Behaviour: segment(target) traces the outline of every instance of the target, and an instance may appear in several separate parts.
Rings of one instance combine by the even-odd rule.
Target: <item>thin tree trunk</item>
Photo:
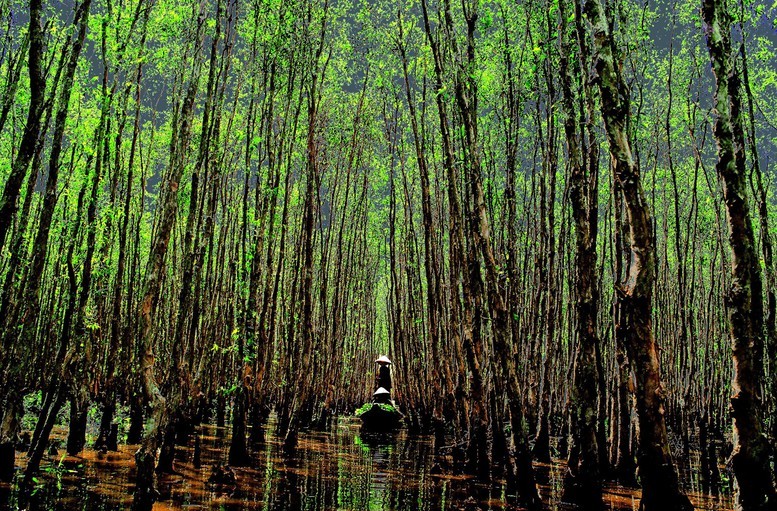
[[[597,362],[597,353],[599,341],[597,329],[598,305],[598,287],[596,243],[598,219],[598,190],[597,185],[598,159],[583,158],[583,144],[588,143],[586,155],[590,154],[591,145],[598,143],[595,139],[584,141],[584,134],[578,132],[579,118],[575,104],[574,84],[580,81],[580,66],[569,67],[573,36],[568,33],[566,7],[559,3],[561,24],[561,72],[562,104],[565,116],[564,129],[567,142],[570,165],[569,187],[576,238],[574,292],[576,336],[578,343],[574,380],[571,392],[571,414],[572,444],[569,457],[565,492],[568,497],[590,510],[602,508],[602,477],[599,440],[597,433],[597,402],[599,398],[599,368]],[[590,96],[590,83],[586,80],[579,95]],[[574,14],[577,19],[583,14],[578,11]],[[578,44],[587,45],[587,40],[581,40]]]
[[[60,167],[60,159],[69,104],[76,68],[87,30],[91,0],[86,0],[77,7],[74,24],[78,28],[73,42],[59,98],[51,150],[49,158],[49,173],[37,232],[32,251],[32,260],[29,273],[30,277],[25,286],[22,306],[23,312],[17,318],[21,328],[5,319],[2,345],[3,353],[0,362],[0,369],[4,369],[12,362],[7,356],[13,352],[16,357],[20,356],[17,349],[32,346],[35,336],[35,329],[39,313],[40,290],[49,243],[49,234],[58,197],[57,185]],[[4,405],[2,411],[5,415],[0,426],[0,456],[9,452],[4,446],[10,442],[12,455],[16,432],[4,429],[8,426],[18,426],[18,420],[7,415],[21,409],[13,405],[14,400],[23,398],[24,392],[20,380],[26,378],[21,373],[24,363],[14,363],[12,368],[4,372],[5,381],[0,382],[0,390],[4,395]],[[39,128],[38,123],[35,128],[35,138],[32,142],[33,150],[37,139],[37,132]],[[0,460],[0,466],[9,462],[5,460]],[[14,347],[14,341],[20,345]],[[9,396],[16,393],[13,399]]]
[[[138,367],[145,396],[152,411],[140,449],[135,454],[137,470],[136,486],[132,507],[133,511],[150,511],[157,494],[155,487],[155,467],[158,447],[169,420],[166,399],[162,394],[155,375],[154,334],[154,320],[160,294],[169,240],[177,217],[178,191],[184,170],[191,132],[191,125],[198,85],[200,66],[199,58],[205,20],[202,4],[194,41],[194,66],[179,115],[174,118],[174,126],[180,121],[180,126],[176,126],[171,145],[170,159],[164,190],[157,214],[159,218],[155,235],[152,240],[145,286],[138,312],[139,331],[137,337]]]
[[[521,502],[530,509],[541,509],[543,505],[537,490],[531,456],[524,427],[523,403],[510,346],[510,314],[503,297],[501,272],[496,262],[491,237],[491,229],[486,206],[482,177],[481,154],[477,123],[477,88],[473,77],[459,69],[455,85],[456,98],[463,121],[469,160],[468,177],[470,181],[473,205],[471,222],[474,248],[478,252],[474,266],[479,269],[478,258],[482,258],[485,267],[486,287],[483,291],[488,301],[497,370],[506,386],[507,401],[510,414],[514,453],[508,465],[510,470],[508,483],[516,486]],[[474,68],[476,21],[478,17],[477,2],[464,2],[462,7],[467,29],[466,45],[467,65]],[[453,28],[448,4],[446,0],[446,22],[451,33]]]
[[[0,202],[0,249],[2,249],[9,229],[15,218],[19,193],[30,162],[33,157],[39,134],[46,85],[42,68],[42,62],[44,51],[44,33],[41,24],[42,0],[29,0],[29,50],[28,63],[30,90],[30,99],[24,131],[16,157],[13,162],[11,172],[5,184]]]

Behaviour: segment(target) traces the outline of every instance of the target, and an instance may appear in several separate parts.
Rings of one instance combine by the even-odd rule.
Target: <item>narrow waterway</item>
[[[228,431],[207,426],[201,432],[202,468],[193,467],[193,445],[179,449],[175,475],[163,476],[159,489],[162,494],[154,510],[209,510],[234,511],[242,509],[323,511],[328,510],[395,510],[399,511],[464,510],[495,510],[518,509],[507,505],[501,483],[483,485],[466,476],[452,473],[445,459],[434,457],[432,436],[411,435],[403,431],[389,436],[362,435],[358,421],[344,419],[337,422],[331,431],[302,433],[297,451],[291,456],[283,454],[280,439],[272,435],[273,423],[267,424],[264,443],[255,450],[253,467],[234,469],[237,479],[236,485],[219,485],[207,482],[215,467],[225,463],[228,449]],[[89,450],[79,457],[54,456],[39,476],[32,496],[24,502],[13,488],[0,487],[0,508],[69,511],[103,511],[129,509],[134,481],[134,446],[121,445],[119,452],[102,454]],[[564,464],[537,465],[543,496],[553,509],[573,509],[560,502]],[[606,497],[608,510],[638,510],[639,493],[636,489],[608,486]],[[691,497],[699,510],[726,510],[732,508],[730,498],[715,498],[694,493],[691,486]],[[24,464],[24,454],[17,455],[17,466]]]

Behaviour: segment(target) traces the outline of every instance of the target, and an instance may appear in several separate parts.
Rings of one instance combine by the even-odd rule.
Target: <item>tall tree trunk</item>
[[[177,218],[178,190],[183,175],[191,133],[191,127],[201,65],[199,59],[205,21],[204,3],[201,8],[193,43],[194,47],[193,68],[185,96],[178,115],[174,117],[174,132],[170,147],[170,159],[161,200],[157,210],[158,220],[155,236],[152,240],[145,285],[138,312],[139,331],[137,337],[138,368],[145,396],[151,408],[151,414],[141,446],[135,455],[137,470],[136,486],[132,506],[133,511],[150,511],[156,498],[155,479],[155,467],[158,447],[169,420],[166,400],[157,382],[154,367],[154,320],[160,294],[169,240]]]
[[[443,165],[447,179],[450,234],[450,279],[453,290],[451,294],[451,314],[454,324],[451,334],[453,344],[461,344],[465,353],[469,378],[468,398],[463,410],[467,426],[467,454],[469,467],[482,477],[490,477],[490,459],[487,435],[489,420],[482,364],[483,342],[474,332],[475,300],[474,291],[469,274],[464,233],[464,219],[459,191],[459,178],[456,165],[448,115],[448,108],[444,94],[444,61],[438,33],[432,30],[427,2],[423,0],[422,5],[425,32],[434,57],[436,99],[443,150]],[[463,296],[463,308],[459,297]],[[461,322],[461,329],[456,328]]]
[[[731,254],[731,282],[726,296],[728,316],[729,336],[731,341],[734,367],[731,403],[733,422],[733,450],[731,460],[734,470],[737,508],[746,511],[774,509],[777,499],[770,460],[771,448],[764,433],[761,382],[763,378],[764,329],[763,289],[760,263],[756,251],[755,239],[747,196],[744,127],[741,99],[741,79],[731,42],[731,15],[720,0],[703,0],[702,7],[707,43],[716,85],[714,100],[717,117],[714,127],[718,158],[716,170],[722,185]]]
[[[42,68],[42,63],[44,51],[44,33],[41,24],[42,0],[29,0],[29,48],[28,63],[30,90],[30,99],[27,117],[23,134],[16,157],[12,165],[11,172],[5,184],[0,202],[0,250],[3,248],[7,233],[15,218],[19,193],[30,162],[33,157],[39,134],[46,86]]]
[[[653,337],[652,317],[655,264],[655,244],[651,214],[641,183],[639,166],[634,159],[626,127],[630,117],[629,90],[621,74],[617,50],[601,0],[591,0],[585,3],[585,13],[592,27],[595,45],[594,59],[601,99],[601,107],[611,154],[614,177],[621,187],[628,220],[631,251],[631,264],[627,279],[617,285],[616,301],[625,319],[626,333],[626,347],[636,375],[636,393],[639,422],[639,469],[643,492],[640,507],[641,511],[680,511],[694,509],[687,497],[681,492],[669,445],[664,414],[665,397],[661,381],[657,346]]]
[[[510,342],[510,314],[504,299],[502,274],[497,264],[491,237],[491,230],[484,193],[481,163],[481,149],[478,136],[477,115],[477,85],[471,74],[460,68],[457,72],[455,87],[456,100],[462,117],[468,158],[468,177],[471,185],[472,207],[470,223],[474,247],[477,252],[474,265],[477,269],[475,279],[480,280],[479,269],[481,257],[485,267],[485,286],[478,285],[488,302],[498,377],[504,382],[510,416],[513,445],[514,450],[508,464],[508,484],[514,485],[522,503],[530,509],[541,509],[543,505],[537,490],[531,456],[524,426],[524,416],[522,399]],[[474,69],[475,49],[475,32],[478,15],[477,1],[461,3],[466,24],[466,69]],[[446,1],[446,22],[451,33],[453,29],[448,2]]]
[[[6,417],[22,408],[14,405],[13,401],[23,399],[24,391],[20,381],[26,377],[21,373],[26,364],[12,362],[8,355],[19,357],[19,349],[23,350],[32,346],[36,335],[35,330],[40,311],[40,290],[44,272],[50,230],[58,198],[58,178],[61,164],[60,160],[70,100],[77,64],[86,34],[91,0],[84,0],[77,8],[74,21],[76,30],[68,60],[63,84],[59,94],[51,149],[49,157],[49,172],[37,231],[32,250],[32,259],[29,273],[30,277],[25,286],[21,315],[10,318],[4,318],[4,327],[2,343],[3,353],[0,357],[0,368],[3,372],[3,380],[0,384],[4,405],[0,410],[5,416],[0,424],[0,456],[9,452],[5,447],[9,442],[12,447],[17,432],[4,429],[8,426],[17,426],[20,418]],[[36,144],[38,127],[37,126],[33,149]],[[4,460],[0,460],[0,465],[8,462]],[[10,451],[13,456],[13,448]]]
[[[320,339],[313,325],[313,292],[314,270],[313,265],[314,241],[314,226],[317,214],[317,198],[320,192],[320,166],[319,113],[327,67],[329,60],[324,51],[326,47],[329,3],[325,0],[321,7],[320,20],[316,20],[317,34],[311,30],[311,34],[317,37],[311,41],[313,51],[310,57],[311,72],[306,87],[308,120],[306,146],[306,185],[303,208],[301,232],[301,283],[299,289],[302,301],[301,328],[297,339],[297,348],[302,348],[301,364],[298,369],[303,374],[315,374],[315,357]],[[289,425],[285,433],[284,447],[288,450],[296,447],[299,427],[311,417],[310,398],[313,386],[302,384],[298,390],[290,410]],[[308,11],[308,23],[312,25],[312,13]]]
[[[777,277],[775,273],[772,235],[769,229],[767,188],[764,184],[763,173],[761,168],[756,135],[756,115],[752,90],[749,75],[748,58],[746,48],[746,34],[742,28],[742,38],[740,42],[740,51],[742,67],[742,77],[743,87],[746,94],[748,110],[748,148],[752,162],[752,168],[755,179],[755,188],[754,193],[757,204],[760,230],[760,237],[765,276],[766,293],[765,320],[766,344],[766,351],[769,355],[769,366],[771,374],[768,380],[768,393],[771,397],[771,413],[770,417],[771,431],[769,431],[773,449],[777,448]],[[740,9],[744,11],[744,2],[740,2]],[[740,28],[744,22],[740,19]]]
[[[621,305],[616,298],[613,308],[613,316],[617,370],[617,380],[615,410],[617,420],[614,433],[616,444],[614,475],[620,483],[630,485],[636,485],[636,465],[632,437],[632,416],[634,397],[634,388],[632,376],[632,365],[628,357],[626,343],[627,324]],[[628,270],[628,259],[630,250],[628,242],[628,220],[624,217],[623,196],[620,184],[614,179],[611,187],[614,213],[614,241],[615,277],[616,281],[623,280]]]
[[[573,35],[568,32],[566,9],[562,2],[559,12],[561,22],[560,51],[562,105],[565,116],[564,127],[567,143],[570,168],[569,183],[576,247],[574,265],[575,334],[578,344],[576,355],[574,381],[571,391],[571,421],[572,443],[569,456],[565,492],[570,499],[579,503],[586,509],[598,509],[603,507],[602,494],[602,477],[599,440],[597,434],[597,400],[604,398],[599,396],[599,370],[597,362],[597,352],[599,341],[597,329],[598,301],[598,287],[596,242],[598,222],[598,158],[588,158],[597,141],[584,139],[585,135],[577,130],[580,123],[576,102],[575,85],[581,81],[580,64],[570,64]],[[586,79],[577,93],[590,98],[590,84]],[[583,14],[578,11],[574,15],[577,20]],[[580,54],[587,56],[587,52],[581,47]],[[588,61],[584,58],[581,63],[587,67]],[[578,43],[587,46],[587,39]]]
[[[451,366],[442,362],[443,358],[440,349],[440,312],[439,299],[441,295],[440,278],[440,272],[438,266],[438,249],[434,234],[434,222],[432,214],[432,199],[430,189],[430,178],[415,106],[416,102],[411,89],[405,45],[401,42],[404,38],[401,14],[398,19],[399,35],[399,49],[402,65],[405,91],[410,117],[417,164],[419,169],[421,185],[422,215],[424,231],[424,267],[426,280],[427,302],[429,325],[429,342],[431,346],[432,359],[441,362],[433,364],[431,371],[433,385],[437,386],[436,393],[443,394],[443,388],[440,382],[450,382],[453,378],[448,372],[443,379],[441,372]],[[450,414],[455,411],[447,407],[442,409],[443,399],[436,401],[438,408],[434,410],[435,421],[442,421],[444,412],[451,419]]]

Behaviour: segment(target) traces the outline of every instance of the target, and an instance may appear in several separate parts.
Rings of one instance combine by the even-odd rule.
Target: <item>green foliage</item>
[[[355,411],[355,416],[359,417],[373,409],[373,407],[377,407],[386,412],[392,413],[396,413],[398,412],[395,407],[390,404],[384,403],[366,403]]]

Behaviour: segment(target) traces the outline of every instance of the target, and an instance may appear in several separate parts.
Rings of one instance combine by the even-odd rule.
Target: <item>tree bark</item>
[[[524,423],[523,403],[510,345],[510,314],[503,297],[503,275],[497,264],[491,237],[491,230],[484,193],[481,163],[481,149],[479,144],[477,120],[477,85],[471,74],[458,68],[455,86],[455,95],[463,121],[468,160],[468,177],[471,183],[472,205],[470,223],[475,251],[475,280],[480,280],[479,269],[481,257],[485,268],[485,286],[478,285],[488,303],[493,338],[496,369],[504,385],[510,417],[513,448],[508,465],[508,484],[517,488],[519,499],[528,509],[541,509],[543,505],[538,493]],[[466,24],[466,46],[467,68],[474,68],[475,48],[475,30],[478,17],[477,1],[461,3]],[[450,16],[448,1],[446,0],[446,21],[451,32],[453,28]]]
[[[42,62],[44,51],[44,34],[41,24],[42,0],[29,0],[29,48],[28,65],[30,85],[30,99],[25,127],[16,158],[13,162],[11,172],[5,184],[0,202],[0,250],[3,248],[7,233],[15,217],[19,193],[30,162],[33,157],[39,134],[46,86],[42,68]]]
[[[21,373],[26,364],[8,357],[20,357],[18,349],[32,346],[35,338],[35,328],[40,312],[40,291],[49,244],[49,234],[59,194],[57,186],[60,167],[60,159],[70,100],[76,68],[87,30],[91,0],[85,0],[77,7],[74,22],[76,30],[68,60],[63,84],[59,95],[51,151],[49,157],[49,172],[37,231],[32,250],[32,259],[29,272],[30,278],[26,283],[21,308],[21,314],[12,318],[5,318],[2,344],[3,352],[0,356],[0,368],[4,369],[3,374],[4,379],[0,384],[0,390],[5,396],[5,417],[0,424],[0,456],[9,452],[2,448],[5,443],[14,439],[16,431],[5,430],[6,426],[18,426],[18,421],[8,415],[13,413],[19,408],[12,406],[15,399],[23,400],[24,388],[21,382],[26,377]],[[37,120],[35,130],[35,137],[32,141],[32,152],[36,145],[40,119]],[[36,32],[39,28],[39,21],[30,29]],[[28,161],[23,168],[26,173]],[[3,459],[0,464],[8,463]],[[35,114],[40,116],[42,111]]]
[[[568,33],[566,8],[560,2],[559,13],[561,23],[560,54],[562,105],[565,116],[564,127],[567,142],[570,171],[569,180],[572,214],[575,226],[574,292],[575,314],[575,333],[578,344],[576,355],[574,381],[571,391],[571,422],[572,440],[565,483],[565,495],[588,510],[603,508],[601,463],[597,432],[597,401],[599,397],[599,370],[597,362],[598,334],[597,330],[598,296],[597,256],[596,247],[598,220],[598,158],[588,158],[598,141],[584,139],[584,133],[578,132],[579,118],[574,87],[581,77],[579,65],[570,66],[571,42],[574,36]],[[589,102],[591,84],[586,80],[578,94],[584,95]],[[582,64],[588,66],[587,53],[581,48]],[[583,13],[577,11],[574,18],[579,19]],[[587,40],[580,40],[579,45],[588,45]],[[584,157],[583,144],[587,150]]]
[[[135,455],[137,471],[136,485],[132,507],[133,511],[150,511],[157,494],[155,486],[155,467],[158,447],[169,420],[167,401],[160,389],[155,375],[154,334],[154,319],[160,294],[169,240],[177,217],[179,185],[183,175],[191,133],[191,127],[201,65],[199,59],[205,17],[204,4],[201,8],[194,40],[194,66],[179,115],[174,117],[174,124],[180,123],[173,135],[169,164],[164,189],[158,211],[158,227],[152,240],[145,286],[137,315],[139,326],[137,345],[139,371],[145,397],[151,408],[151,414],[141,446]]]
[[[589,0],[585,5],[585,13],[593,29],[595,53],[594,59],[601,100],[601,107],[612,160],[613,175],[621,187],[628,220],[631,251],[631,263],[626,280],[618,284],[616,290],[617,305],[624,316],[626,329],[625,338],[629,358],[633,364],[637,382],[636,393],[639,422],[639,470],[643,490],[640,511],[690,510],[694,509],[687,497],[681,492],[669,445],[664,414],[665,394],[661,383],[658,351],[653,335],[652,317],[655,262],[655,244],[651,214],[641,183],[639,166],[633,157],[626,126],[630,116],[629,91],[620,71],[617,50],[601,0]]]
[[[764,376],[764,327],[763,284],[747,194],[743,114],[741,100],[741,77],[731,45],[731,15],[720,0],[703,0],[702,7],[707,43],[716,85],[714,99],[717,116],[713,132],[717,146],[716,170],[722,185],[731,254],[731,281],[725,297],[727,304],[729,336],[731,342],[734,367],[731,402],[733,422],[733,449],[731,461],[734,470],[737,509],[745,511],[764,511],[777,505],[777,499],[770,460],[771,448],[764,433],[761,382]]]

